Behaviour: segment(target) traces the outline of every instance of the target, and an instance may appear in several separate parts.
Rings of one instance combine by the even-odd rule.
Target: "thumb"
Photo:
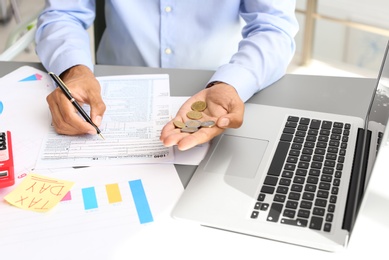
[[[94,123],[98,126],[100,126],[104,112],[105,112],[106,106],[102,99],[99,99],[99,101],[91,101],[90,105],[91,113],[91,118]]]
[[[243,114],[228,114],[224,116],[219,118],[217,121],[217,126],[220,128],[237,128],[241,126],[243,122]]]
[[[234,102],[229,106],[230,108],[228,114],[225,115],[220,117],[217,121],[217,126],[220,128],[238,128],[242,125],[244,116],[244,111],[245,107],[243,102],[240,101],[240,98],[238,101]]]
[[[227,117],[222,117],[220,118],[219,118],[217,122],[217,126],[220,128],[229,128],[230,123],[230,119]]]

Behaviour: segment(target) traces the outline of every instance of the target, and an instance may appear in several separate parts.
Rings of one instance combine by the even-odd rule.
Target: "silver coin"
[[[189,133],[193,133],[198,131],[198,128],[196,127],[186,127],[179,129],[182,131],[180,132]]]
[[[193,127],[197,128],[201,126],[202,122],[198,120],[189,120],[185,122],[186,127]]]
[[[216,123],[214,122],[216,121],[211,121],[212,120],[208,121],[205,121],[201,123],[201,127],[208,128],[214,127]]]

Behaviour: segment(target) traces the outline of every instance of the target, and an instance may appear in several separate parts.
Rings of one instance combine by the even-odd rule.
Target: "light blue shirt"
[[[209,82],[220,81],[233,85],[244,102],[255,93],[274,82],[283,76],[295,50],[294,37],[299,27],[295,16],[295,0],[121,0],[105,0],[106,28],[98,49],[96,62],[100,64],[172,68],[209,69],[216,71]],[[45,9],[39,17],[36,38],[36,51],[45,68],[58,74],[75,65],[80,64],[86,65],[93,70],[93,66],[88,33],[86,29],[92,25],[95,17],[95,1],[87,0],[48,0]]]

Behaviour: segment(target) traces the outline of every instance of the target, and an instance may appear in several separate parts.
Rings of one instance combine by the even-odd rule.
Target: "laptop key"
[[[323,221],[323,218],[321,217],[317,217],[313,216],[311,219],[309,226],[309,228],[316,230],[321,230],[322,225]]]
[[[332,222],[333,220],[334,215],[332,213],[328,213],[326,216],[326,221],[328,222]]]
[[[269,204],[267,203],[261,203],[261,205],[260,210],[263,211],[267,211],[268,207],[269,209]]]
[[[276,186],[277,182],[278,182],[278,178],[273,176],[266,176],[264,183],[265,184],[271,186]]]
[[[255,203],[254,208],[255,210],[259,210],[261,206],[261,204],[262,203],[259,202]]]
[[[283,215],[285,217],[287,217],[293,219],[295,216],[296,212],[295,210],[285,209]]]
[[[279,142],[271,164],[268,173],[268,175],[279,176],[282,170],[282,168],[283,164],[280,162],[284,162],[286,157],[287,156],[290,145],[290,143],[286,142]]]
[[[262,202],[263,201],[265,200],[266,196],[266,194],[260,193],[258,196],[257,200]]]
[[[287,194],[289,189],[288,188],[288,187],[283,186],[279,186],[277,189],[277,193],[286,194]]]
[[[288,116],[288,121],[298,122],[299,121],[299,117],[295,116]]]
[[[285,127],[283,131],[283,133],[290,134],[294,134],[295,132],[295,128],[287,127]]]
[[[301,203],[300,207],[306,209],[311,209],[312,207],[313,202],[312,204],[312,202],[303,200]]]
[[[291,134],[287,134],[283,133],[280,139],[280,140],[288,142],[291,142],[293,139],[293,135]]]
[[[304,219],[296,219],[296,220],[284,218],[282,220],[281,218],[281,223],[290,225],[302,227],[306,227],[308,223],[308,221]]]
[[[319,129],[321,122],[321,120],[313,119],[311,121],[310,128],[313,129]]]
[[[333,213],[335,210],[335,205],[333,204],[329,204],[328,208],[328,212],[329,212]]]
[[[331,129],[332,127],[332,122],[328,121],[323,121],[322,128],[327,129]]]
[[[294,192],[290,192],[288,198],[289,199],[298,201],[300,199],[301,195],[300,193]]]
[[[257,211],[253,211],[250,217],[253,219],[254,219],[258,218],[259,212]]]
[[[267,217],[267,220],[271,222],[278,222],[280,214],[281,214],[283,208],[283,204],[277,203],[272,203],[269,213]]]
[[[285,202],[286,198],[286,196],[281,194],[275,194],[274,201],[279,202]]]
[[[324,216],[325,212],[325,209],[320,207],[314,207],[313,212],[314,215],[319,216]]]
[[[310,211],[301,209],[298,211],[298,217],[307,218],[309,218],[310,214]]]
[[[275,187],[268,186],[264,185],[261,190],[261,193],[272,194],[274,193],[275,189]]]
[[[333,226],[329,223],[325,223],[324,226],[323,230],[327,232],[330,232],[331,230],[331,226]]]
[[[339,122],[334,122],[334,126],[333,124],[334,128],[343,128],[343,123]]]
[[[300,120],[300,124],[307,125],[309,125],[310,121],[310,119],[308,118],[301,118]]]

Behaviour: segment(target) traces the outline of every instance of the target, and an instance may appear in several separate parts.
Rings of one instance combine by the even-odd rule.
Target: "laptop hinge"
[[[359,127],[358,131],[353,165],[351,175],[349,188],[344,218],[342,228],[350,232],[351,233],[360,206],[364,191],[365,179],[367,171],[368,160],[369,156],[369,150],[371,138],[371,131],[367,131]]]

